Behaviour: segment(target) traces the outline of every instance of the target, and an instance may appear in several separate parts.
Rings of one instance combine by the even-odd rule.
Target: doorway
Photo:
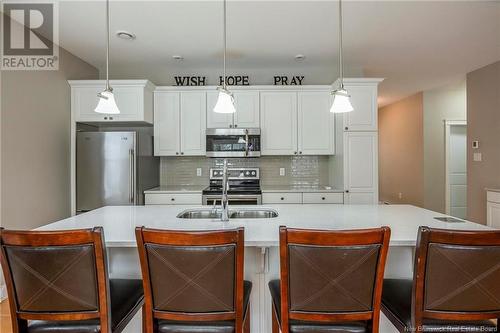
[[[460,218],[467,219],[467,125],[466,121],[454,121],[445,121],[445,126],[446,142],[445,146],[446,174],[446,214]]]

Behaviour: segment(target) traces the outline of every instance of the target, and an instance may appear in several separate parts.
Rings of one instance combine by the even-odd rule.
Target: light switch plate
[[[196,171],[197,176],[200,177],[202,176],[202,168],[197,168]]]
[[[482,161],[482,153],[481,153],[477,152],[479,153],[474,153],[473,156],[473,161],[478,162]]]
[[[285,168],[280,168],[279,171],[280,176],[285,176]]]

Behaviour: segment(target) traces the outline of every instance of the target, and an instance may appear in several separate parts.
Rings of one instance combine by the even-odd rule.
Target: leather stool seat
[[[392,316],[406,331],[410,332],[411,322],[412,283],[414,281],[403,279],[385,279],[383,284],[382,305],[384,312],[388,312],[388,316]],[[497,332],[496,326],[493,322],[488,320],[474,321],[448,321],[429,319],[424,319],[422,329],[418,332],[466,332],[470,333],[481,332]]]
[[[143,291],[142,280],[128,279],[109,279],[110,288],[112,333],[117,333],[121,332],[136,313],[141,307],[143,303]],[[100,333],[100,327],[99,320],[93,319],[94,320],[72,321],[30,321],[28,327],[28,333]]]
[[[199,322],[201,321],[193,322],[183,322],[167,320],[158,320],[157,332],[162,333],[231,333],[235,332],[235,322],[232,321]],[[252,282],[244,280],[243,308],[243,312],[245,315],[249,303],[252,286]]]
[[[290,320],[289,324],[291,333],[367,333],[367,327],[365,322],[332,323],[311,322],[294,320]],[[281,317],[280,309],[281,303],[280,284],[280,280],[273,280],[269,282],[269,287],[275,310],[279,321],[281,321],[280,315]]]

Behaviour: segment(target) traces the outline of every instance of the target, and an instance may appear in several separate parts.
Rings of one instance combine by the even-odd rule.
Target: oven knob
[[[256,171],[252,171],[251,174],[252,176],[256,176]]]
[[[248,176],[250,175],[250,171],[246,171],[245,173],[247,177]]]

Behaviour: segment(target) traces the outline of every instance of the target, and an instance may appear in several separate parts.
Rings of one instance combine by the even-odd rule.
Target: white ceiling
[[[439,86],[463,77],[469,71],[500,60],[500,1],[346,1],[344,5],[344,39],[347,76],[365,76],[386,78],[380,88],[379,104],[384,105],[419,91]],[[228,0],[228,51],[230,55],[228,63],[230,73],[249,75],[252,84],[271,84],[273,74],[305,75],[305,84],[329,84],[337,78],[337,1],[261,1]],[[124,41],[112,35],[111,72],[112,78],[147,78],[160,85],[173,83],[173,76],[177,74],[203,74],[209,77],[209,84],[216,84],[216,77],[221,73],[222,33],[222,1],[168,1],[111,1],[111,31],[128,30],[138,35],[135,41]],[[105,40],[104,1],[59,1],[60,45],[98,68],[103,69]],[[298,53],[306,55],[306,59],[300,63],[293,59]],[[171,55],[181,55],[185,58],[183,62],[174,61]]]

